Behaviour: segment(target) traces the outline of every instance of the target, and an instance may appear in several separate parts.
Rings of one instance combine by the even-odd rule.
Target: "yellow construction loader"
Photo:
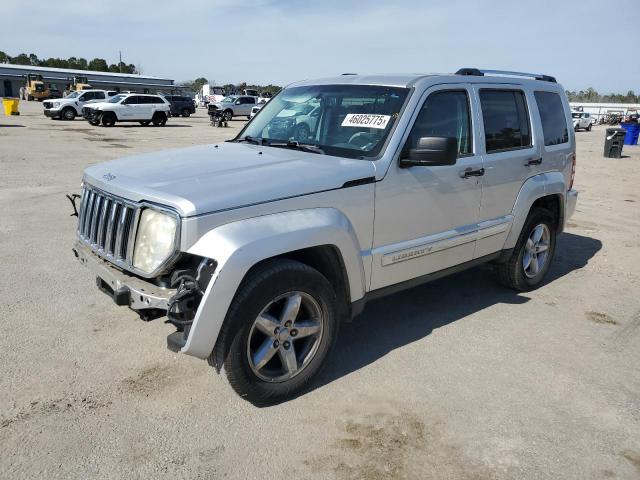
[[[48,86],[44,83],[42,75],[38,74],[27,74],[26,78],[27,80],[25,88],[26,90],[25,94],[27,100],[31,101],[35,99],[35,100],[42,101],[49,98],[50,92]]]

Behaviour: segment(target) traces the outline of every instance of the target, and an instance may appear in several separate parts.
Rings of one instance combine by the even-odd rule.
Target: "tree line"
[[[204,84],[208,84],[223,87],[226,93],[239,92],[245,89],[254,89],[261,93],[263,92],[267,92],[274,94],[281,90],[280,86],[271,84],[265,85],[260,85],[248,84],[245,82],[241,82],[237,84],[230,84],[219,85],[214,81],[210,81],[204,77],[200,77],[194,80],[182,82],[179,85],[185,88],[185,90],[193,92],[198,92]]]
[[[585,90],[575,91],[567,91],[566,93],[570,102],[602,103],[640,103],[640,95],[636,95],[633,90],[628,91],[626,95],[612,93],[607,95],[602,95],[593,88],[591,87]]]
[[[135,65],[122,62],[112,64],[108,64],[106,60],[101,58],[96,58],[89,60],[83,58],[71,57],[66,59],[50,57],[52,58],[41,59],[32,53],[28,54],[22,53],[16,56],[11,56],[0,50],[0,63],[8,63],[20,65],[27,65],[41,67],[49,67],[71,69],[106,72],[135,74],[140,73]]]

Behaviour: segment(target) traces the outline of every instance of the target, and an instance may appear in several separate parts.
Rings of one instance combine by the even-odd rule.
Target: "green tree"
[[[88,65],[88,70],[95,71],[109,72],[109,66],[105,60],[100,58],[95,58],[89,62]]]
[[[1,51],[0,52],[0,63],[8,63],[10,62],[10,58],[5,52]]]

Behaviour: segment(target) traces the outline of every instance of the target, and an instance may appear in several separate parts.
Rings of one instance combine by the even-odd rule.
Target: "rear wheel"
[[[181,115],[186,118],[190,117],[191,113],[189,109],[186,108],[182,110]]]
[[[586,129],[587,131],[591,131],[592,127],[592,126],[591,122]]]
[[[555,251],[556,241],[556,223],[550,211],[542,208],[536,208],[530,212],[511,256],[507,262],[497,265],[496,269],[500,282],[506,286],[519,291],[529,291],[540,285],[550,266]]]
[[[210,363],[217,365],[223,364],[227,379],[235,391],[243,398],[257,405],[267,405],[282,401],[302,392],[324,365],[337,335],[338,327],[335,292],[325,277],[316,270],[304,264],[292,260],[279,259],[263,263],[251,272],[241,285],[229,309],[216,348],[210,358]]]
[[[151,120],[154,126],[163,126],[165,125],[167,121],[167,117],[165,113],[163,112],[155,112]]]
[[[74,120],[76,115],[74,108],[70,107],[65,107],[61,113],[61,117],[65,120],[70,121]]]
[[[115,125],[117,119],[115,114],[112,112],[106,112],[102,114],[102,125],[106,127],[111,127]]]

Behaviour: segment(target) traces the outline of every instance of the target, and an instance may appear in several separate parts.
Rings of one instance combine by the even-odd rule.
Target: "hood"
[[[90,102],[85,102],[84,101],[83,106],[92,108],[97,109],[105,107],[109,107],[113,105],[115,105],[108,102],[102,101],[88,101]]]
[[[84,181],[114,195],[136,201],[146,201],[175,208],[183,216],[192,216],[237,208],[291,197],[340,188],[347,182],[375,176],[375,165],[372,161],[341,158],[284,148],[266,147],[241,143],[223,143],[215,145],[205,145],[176,150],[170,150],[128,157],[88,167],[85,171]]]

